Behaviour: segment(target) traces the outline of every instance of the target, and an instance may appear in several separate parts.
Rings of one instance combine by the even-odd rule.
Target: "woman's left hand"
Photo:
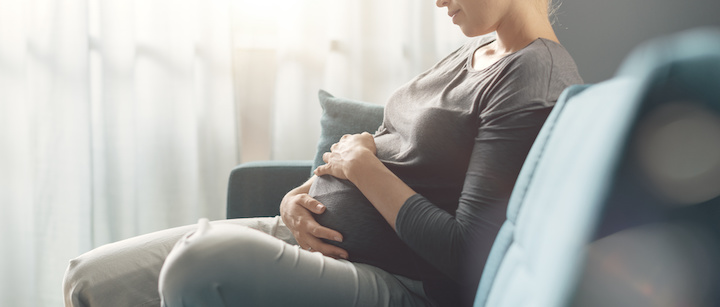
[[[339,142],[332,145],[329,152],[323,153],[323,160],[326,164],[318,167],[314,172],[316,176],[329,175],[341,179],[346,179],[352,181],[351,177],[355,168],[366,162],[371,158],[376,158],[376,146],[373,136],[366,132],[362,132],[364,133],[351,135],[347,134],[342,137]]]

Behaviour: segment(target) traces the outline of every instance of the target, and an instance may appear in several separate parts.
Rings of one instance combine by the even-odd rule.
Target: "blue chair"
[[[505,223],[498,234],[483,272],[475,302],[475,306],[563,306],[569,304],[608,306],[625,306],[607,303],[616,298],[625,303],[639,299],[631,293],[619,298],[615,292],[599,297],[590,289],[577,289],[583,278],[592,279],[585,267],[586,247],[603,238],[650,224],[670,221],[668,213],[680,211],[709,199],[699,199],[681,204],[670,196],[659,196],[673,188],[654,183],[653,172],[671,172],[682,167],[701,148],[685,148],[672,153],[652,151],[679,146],[685,138],[698,137],[694,130],[668,132],[671,136],[662,136],[662,129],[671,129],[674,121],[694,119],[696,112],[713,113],[720,126],[720,35],[714,31],[704,30],[656,40],[640,47],[629,57],[616,77],[596,85],[572,86],[565,91],[543,127],[527,158],[514,188]],[[720,177],[709,176],[717,181],[709,183],[706,193],[715,207],[720,207]],[[706,152],[700,155],[720,163],[720,147],[713,152]],[[705,141],[720,143],[720,129],[716,135],[704,133]],[[708,227],[705,231],[717,239],[717,227]],[[714,172],[720,172],[720,165],[710,164],[695,167],[715,168]],[[667,144],[649,144],[645,138],[655,138]],[[679,110],[666,115],[668,106]],[[714,247],[708,247],[705,252],[715,254]],[[662,281],[646,280],[648,286]],[[608,277],[603,282],[621,282]],[[708,240],[708,245],[717,245],[717,241]]]

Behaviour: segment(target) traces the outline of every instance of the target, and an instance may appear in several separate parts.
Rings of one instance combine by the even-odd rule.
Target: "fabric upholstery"
[[[617,157],[617,150],[624,139],[635,103],[626,93],[633,93],[639,84],[631,79],[610,81],[587,88],[577,87],[570,89],[558,103],[540,133],[521,172],[509,204],[507,220],[499,232],[485,267],[476,299],[476,306],[521,306],[536,304],[540,306],[559,306],[567,284],[552,281],[562,281],[570,279],[580,259],[578,253],[594,226],[594,218]]]
[[[613,193],[621,193],[615,186],[622,179],[620,164],[634,153],[627,149],[639,118],[658,104],[671,102],[666,99],[659,101],[652,97],[667,97],[667,89],[670,85],[682,87],[682,94],[675,96],[675,103],[693,104],[699,98],[716,103],[711,108],[718,109],[717,83],[720,59],[720,37],[714,32],[695,32],[646,44],[633,54],[615,78],[592,86],[578,86],[567,89],[544,125],[526,160],[510,199],[506,221],[497,237],[484,271],[476,297],[475,306],[565,306],[576,290],[575,285],[585,260],[585,247],[592,241],[608,207],[613,207]],[[646,216],[665,210],[655,202],[645,206],[641,215]],[[623,206],[640,206],[631,202]]]
[[[231,172],[229,177],[226,213],[227,218],[274,216],[279,214],[279,203],[287,192],[300,185],[309,178],[308,174],[311,170],[312,160],[299,160],[297,161],[257,161],[244,163],[235,167]]]

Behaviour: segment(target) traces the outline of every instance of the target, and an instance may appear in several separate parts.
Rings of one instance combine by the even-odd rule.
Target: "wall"
[[[561,42],[573,56],[586,83],[595,83],[612,77],[622,61],[635,46],[648,39],[700,26],[713,26],[720,27],[720,1],[716,0],[565,0],[560,7],[554,27]]]

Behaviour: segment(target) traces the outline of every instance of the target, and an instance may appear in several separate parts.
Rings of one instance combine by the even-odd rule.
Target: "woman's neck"
[[[519,50],[525,47],[538,38],[543,38],[558,42],[558,39],[547,16],[547,8],[543,9],[529,5],[526,5],[510,11],[512,12],[499,21],[496,28],[497,38],[495,45],[496,53],[503,54],[511,53]]]

